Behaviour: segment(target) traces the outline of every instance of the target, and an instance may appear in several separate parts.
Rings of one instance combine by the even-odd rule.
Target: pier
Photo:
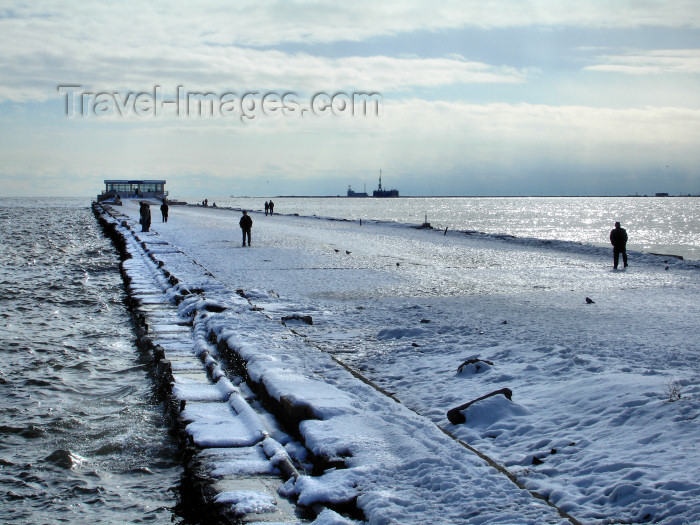
[[[153,375],[178,436],[185,469],[184,505],[210,523],[356,523],[381,521],[467,523],[486,520],[506,524],[517,518],[539,523],[578,523],[576,515],[550,499],[547,484],[556,481],[556,464],[573,468],[601,455],[587,446],[586,431],[616,422],[570,412],[576,401],[560,394],[584,374],[592,384],[614,380],[619,392],[604,405],[619,403],[613,414],[644,404],[663,378],[627,368],[612,374],[590,362],[609,358],[611,350],[604,346],[600,357],[578,353],[571,362],[559,351],[543,354],[533,330],[557,334],[559,345],[579,341],[581,327],[608,326],[612,314],[636,323],[635,330],[649,330],[658,315],[681,321],[674,297],[655,293],[633,306],[644,314],[635,321],[623,312],[598,314],[619,291],[599,288],[588,306],[580,291],[568,290],[574,278],[577,288],[599,282],[624,283],[617,274],[595,272],[602,249],[545,243],[533,248],[515,238],[424,228],[285,216],[265,217],[254,210],[253,247],[240,247],[239,209],[183,207],[162,226],[154,216],[151,232],[139,232],[136,203],[126,201],[121,208],[95,203],[94,212],[123,255],[122,270],[141,348],[152,361]],[[421,287],[428,256],[463,258],[464,248],[499,259],[511,251],[520,254],[491,286],[491,297],[466,296],[461,308],[488,308],[506,317],[490,321],[487,329],[460,326],[468,312],[453,318],[454,306],[438,314],[442,301],[419,301],[416,288],[401,288],[405,282]],[[362,351],[363,337],[340,335],[342,331],[359,332],[365,308],[374,308],[380,282],[390,296],[393,282],[415,304],[368,338],[372,344],[403,356],[372,380],[362,367],[349,366],[342,352]],[[695,282],[694,266],[665,257],[634,253],[639,275],[629,273],[630,286],[668,287]],[[479,413],[518,422],[512,441],[517,461],[495,458],[491,435],[478,437]],[[571,268],[555,293],[542,292],[520,276],[534,256],[550,260],[554,249],[561,267]],[[330,313],[299,297],[320,280],[340,310]],[[457,348],[449,361],[450,341],[461,329],[472,348],[484,349],[486,359],[470,359]],[[445,282],[471,282],[470,266],[441,265],[441,273],[430,273]],[[527,365],[498,345],[532,346],[537,365]],[[561,327],[549,313],[553,308],[570,310],[574,325]],[[439,392],[447,400],[429,399],[427,403],[440,404],[438,413],[420,399]],[[684,500],[683,492],[672,488],[663,501]],[[625,435],[653,434],[654,426],[645,425]],[[630,447],[609,452],[614,465]],[[549,439],[556,444],[539,451],[532,447]],[[523,394],[536,384],[547,394]],[[682,444],[688,433],[667,433]],[[418,243],[429,243],[418,256],[414,252]],[[630,375],[629,389],[618,381]],[[674,348],[688,354],[679,339]],[[412,251],[394,250],[392,246],[409,246]],[[518,296],[529,298],[521,309]],[[519,322],[520,315],[535,322]]]
[[[467,469],[454,480],[459,484],[473,475],[468,470],[494,469],[478,484],[508,477],[498,466],[435,426],[402,405],[393,396],[299,336],[297,326],[314,321],[301,313],[278,317],[264,311],[244,289],[226,287],[201,265],[151,232],[141,233],[135,219],[110,205],[93,204],[96,216],[122,253],[122,272],[136,326],[139,345],[152,361],[154,377],[178,435],[186,474],[183,503],[208,522],[229,523],[359,523],[373,520],[358,503],[358,485],[368,467],[394,457],[395,443],[401,443],[409,457],[418,457],[427,465],[437,461],[452,464],[464,455]],[[554,508],[536,494],[528,497],[512,476],[504,496],[516,507],[527,506],[545,523],[558,523],[566,513]],[[388,481],[385,489],[398,495],[413,483],[408,479]],[[419,427],[431,444],[411,436]],[[500,482],[492,484],[495,498],[505,489]],[[366,498],[380,503],[383,497],[378,494]],[[423,506],[423,501],[413,501],[408,506]],[[261,342],[261,322],[266,336]],[[187,282],[177,275],[187,275]]]

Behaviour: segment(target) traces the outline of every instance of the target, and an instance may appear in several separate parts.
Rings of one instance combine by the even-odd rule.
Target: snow
[[[536,491],[583,523],[644,522],[675,524],[700,522],[700,383],[698,354],[700,335],[700,273],[695,262],[631,252],[629,269],[612,272],[611,250],[573,243],[424,230],[388,223],[341,221],[253,213],[253,247],[240,245],[237,210],[171,206],[169,223],[154,222],[150,233],[134,233],[180,281],[179,287],[204,291],[181,302],[180,315],[203,312],[195,323],[197,355],[214,352],[206,338],[210,332],[241,356],[251,380],[276,398],[307,414],[298,428],[305,448],[318,456],[343,463],[343,467],[289,478],[282,492],[304,504],[356,501],[370,523],[566,523],[554,509],[527,492]],[[262,419],[233,406],[246,392],[228,383],[216,386],[183,376],[174,386],[175,395],[189,400],[185,412],[192,438],[211,447],[251,445],[272,434],[267,446],[303,462],[303,452]],[[236,491],[220,497],[240,512],[270,504],[263,496]],[[463,411],[467,423],[452,425],[446,418],[447,411],[503,387],[513,390],[511,401],[499,394],[476,402]],[[220,458],[219,472],[256,471],[252,458]],[[516,478],[520,487],[451,436],[485,454]],[[351,523],[328,509],[318,516],[317,523]],[[137,231],[137,204],[126,200],[122,208]],[[283,315],[312,315],[314,324],[280,322]],[[224,401],[214,412],[190,401]],[[459,368],[468,359],[481,359],[478,363]],[[676,400],[671,391],[674,383],[681,395]],[[158,298],[143,296],[150,305]]]
[[[238,491],[221,492],[217,497],[215,502],[219,503],[232,504],[233,509],[235,514],[240,515],[244,515],[253,512],[273,512],[276,508],[276,503],[274,499],[255,491],[238,490]]]

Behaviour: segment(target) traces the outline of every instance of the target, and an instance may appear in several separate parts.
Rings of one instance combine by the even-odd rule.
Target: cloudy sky
[[[374,190],[380,168],[385,186],[399,188],[402,195],[603,195],[668,193],[700,194],[700,3],[696,0],[461,0],[384,2],[262,1],[217,1],[25,2],[0,0],[0,179],[3,196],[94,196],[104,187],[103,179],[139,178],[166,179],[172,196],[287,195],[338,195],[348,188]]]

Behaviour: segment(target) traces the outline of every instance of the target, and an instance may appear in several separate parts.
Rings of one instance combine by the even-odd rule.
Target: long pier
[[[186,475],[181,495],[186,513],[206,523],[308,523],[328,508],[322,505],[301,506],[281,496],[278,492],[285,481],[298,477],[299,473],[284,447],[295,439],[271,422],[281,420],[291,429],[296,429],[308,410],[285,399],[279,403],[251,379],[244,360],[224,343],[219,343],[204,321],[210,313],[226,309],[203,297],[201,289],[189,288],[166,269],[156,255],[169,247],[156,244],[151,250],[134,232],[132,221],[110,207],[94,204],[93,209],[99,222],[117,247],[122,258],[121,271],[128,294],[128,305],[135,321],[138,346],[151,360],[153,377],[160,395],[168,407],[167,414],[177,435]],[[358,518],[361,514],[352,502],[343,502],[336,506],[339,511]],[[310,457],[312,470],[322,471],[332,463],[329,458]],[[275,414],[264,409],[261,396]],[[244,309],[249,303],[241,296],[239,302]]]
[[[397,399],[294,333],[293,323],[304,322],[304,315],[291,315],[290,323],[270,316],[255,305],[255,296],[216,279],[206,268],[154,233],[141,233],[135,219],[108,205],[95,203],[92,209],[122,257],[121,270],[136,328],[139,347],[151,359],[154,378],[178,438],[185,471],[182,494],[183,508],[205,523],[353,523],[406,515],[434,505],[444,505],[447,522],[464,523],[524,512],[540,523],[578,522],[536,494],[528,491],[496,464],[401,404]],[[476,491],[489,494],[485,501],[499,502],[476,509],[446,505],[443,500]],[[415,480],[434,470],[448,473],[439,493]],[[361,490],[367,474],[382,477],[382,487],[371,483]]]

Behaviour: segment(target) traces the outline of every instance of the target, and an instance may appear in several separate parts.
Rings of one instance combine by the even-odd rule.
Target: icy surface
[[[250,513],[273,512],[276,508],[276,502],[271,496],[259,492],[246,490],[233,491],[223,492],[218,495],[216,499],[217,503],[228,504],[232,504],[232,509],[236,515],[242,515]]]
[[[443,428],[503,465],[528,489],[538,491],[581,522],[692,523],[700,520],[699,382],[700,274],[696,263],[630,252],[630,268],[613,272],[610,250],[591,246],[419,230],[400,226],[253,214],[253,247],[239,247],[238,211],[171,206],[169,223],[154,222],[151,233],[138,234],[147,244],[164,241],[177,248],[158,254],[168,270],[190,286],[202,288],[208,301],[225,304],[228,310],[210,318],[209,327],[247,359],[250,375],[273,394],[314,412],[300,427],[307,447],[317,454],[344,460],[347,468],[328,471],[321,476],[302,476],[284,488],[304,503],[346,501],[354,497],[371,522],[428,523],[559,523],[558,514],[439,430]],[[512,401],[500,395],[481,400],[463,411],[467,423],[451,425],[446,411],[505,386],[513,391]],[[334,363],[332,354],[401,402],[396,403]],[[175,386],[207,399],[217,397],[212,389],[184,382]],[[314,324],[282,324],[283,315],[311,315]],[[478,369],[472,365],[457,371],[464,360],[476,358],[494,363]],[[136,221],[137,205],[127,201],[123,210]],[[261,504],[238,494],[235,505]],[[210,416],[192,413],[193,426]],[[248,300],[233,293],[242,288]]]

